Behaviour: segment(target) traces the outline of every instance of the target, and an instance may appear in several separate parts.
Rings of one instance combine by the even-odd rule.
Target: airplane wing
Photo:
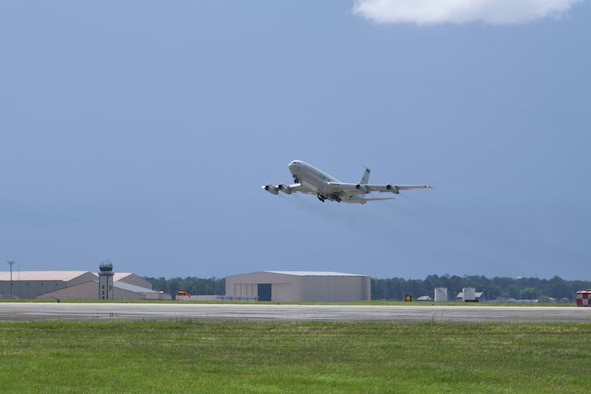
[[[283,185],[279,185],[280,189],[288,194],[291,194],[291,192],[299,192],[309,194],[316,194],[318,190],[315,190],[301,183],[295,183],[297,184]]]
[[[397,194],[401,191],[407,190],[420,189],[427,189],[432,187],[428,185],[398,185],[389,184],[385,185],[365,185],[369,191],[386,192],[391,192]]]
[[[316,194],[317,191],[310,188],[305,185],[300,183],[295,183],[297,184],[292,184],[288,185],[284,184],[280,184],[276,186],[272,184],[269,184],[262,186],[263,189],[273,194],[277,194],[281,191],[286,194],[291,194],[294,192],[300,192],[308,194]]]
[[[332,182],[327,182],[323,188],[325,192],[330,193],[335,193],[358,194],[365,194],[365,192],[361,191],[356,188],[357,184],[346,183]]]
[[[422,189],[433,188],[428,185],[398,185],[388,184],[384,185],[370,184],[353,184],[349,183],[327,182],[325,189],[332,193],[363,194],[366,194],[372,192],[391,192],[397,195],[402,190]]]

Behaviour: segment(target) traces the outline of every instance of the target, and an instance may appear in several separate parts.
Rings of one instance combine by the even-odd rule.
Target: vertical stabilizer
[[[359,183],[360,184],[368,184],[370,172],[370,169],[366,167],[365,171]]]

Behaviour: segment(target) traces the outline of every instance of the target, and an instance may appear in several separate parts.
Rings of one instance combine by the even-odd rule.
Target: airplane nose
[[[297,160],[294,160],[288,164],[288,167],[293,176],[294,175],[295,175],[298,169],[299,163],[301,163]]]

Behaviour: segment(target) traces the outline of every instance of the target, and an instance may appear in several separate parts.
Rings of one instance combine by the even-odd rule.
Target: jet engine
[[[279,184],[277,188],[283,192],[287,194],[291,194],[292,192],[292,190],[289,186],[284,184]]]
[[[386,184],[386,189],[390,191],[395,194],[399,194],[399,187],[394,185],[388,184],[387,186]]]
[[[279,188],[271,184],[268,184],[262,187],[267,191],[272,194],[277,195],[279,191]]]
[[[354,187],[356,187],[356,189],[361,191],[365,193],[368,193],[367,186],[362,184],[358,184]]]

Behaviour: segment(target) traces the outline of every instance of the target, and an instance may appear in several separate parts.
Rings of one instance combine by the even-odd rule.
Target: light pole
[[[7,262],[10,266],[10,299],[14,298],[13,297],[13,281],[12,272],[12,268],[15,263],[16,262],[12,260],[8,260]]]

